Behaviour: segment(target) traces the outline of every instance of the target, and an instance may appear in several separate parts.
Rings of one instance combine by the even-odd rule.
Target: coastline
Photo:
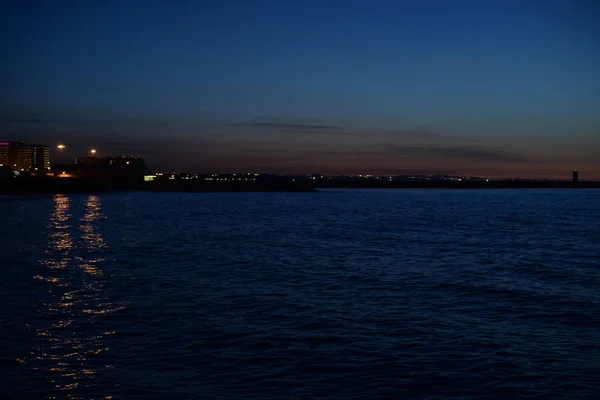
[[[562,181],[518,181],[509,180],[505,181],[459,181],[409,182],[393,182],[371,181],[362,182],[358,181],[328,181],[317,185],[317,188],[364,189],[368,188],[373,189],[477,189],[563,189],[600,188],[600,182],[588,182],[584,181],[580,182]]]
[[[63,193],[67,194],[76,193],[97,193],[123,191],[172,192],[204,193],[217,192],[316,192],[314,185],[301,182],[282,181],[278,182],[263,181],[251,182],[213,182],[175,181],[147,182],[110,180],[56,179],[30,179],[32,180],[13,181],[0,183],[0,195],[11,196],[37,195]]]
[[[239,182],[203,182],[183,180],[146,182],[116,181],[108,180],[54,179],[28,179],[28,180],[4,182],[0,182],[0,196],[17,196],[38,195],[62,193],[97,193],[121,191],[170,192],[197,193],[243,192],[317,192],[321,189],[455,189],[459,190],[470,189],[600,189],[600,182],[568,182],[508,181],[474,182],[390,182],[371,181],[363,182],[322,181],[314,183],[305,181],[292,181],[288,180],[274,181]]]

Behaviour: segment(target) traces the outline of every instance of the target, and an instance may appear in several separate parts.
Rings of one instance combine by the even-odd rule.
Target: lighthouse
[[[574,182],[578,182],[578,170],[576,169],[574,169],[572,173],[572,181]]]

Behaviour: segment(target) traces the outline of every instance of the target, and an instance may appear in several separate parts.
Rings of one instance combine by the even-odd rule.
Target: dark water
[[[588,190],[387,190],[352,190],[320,193],[272,194],[171,194],[127,193],[0,200],[1,267],[0,300],[0,395],[17,398],[262,399],[352,398],[595,399],[600,393],[600,191]]]

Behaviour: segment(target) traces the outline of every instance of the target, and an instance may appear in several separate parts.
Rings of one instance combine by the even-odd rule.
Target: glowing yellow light
[[[66,149],[65,148],[66,146],[64,144],[60,144],[56,147],[60,150]]]
[[[95,149],[91,149],[90,152],[92,154],[96,154],[97,150]]]

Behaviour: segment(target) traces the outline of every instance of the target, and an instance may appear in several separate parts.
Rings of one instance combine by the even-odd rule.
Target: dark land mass
[[[543,181],[510,180],[494,181],[426,181],[404,182],[389,182],[378,180],[347,181],[337,180],[322,180],[317,184],[316,188],[387,188],[406,189],[417,188],[421,189],[430,188],[474,189],[503,189],[507,188],[522,189],[530,189],[553,188],[561,189],[572,188],[600,188],[600,182]]]
[[[179,192],[283,192],[315,192],[315,187],[314,183],[307,181],[303,181],[280,179],[282,180],[233,181],[212,181],[190,180],[162,180],[151,182],[145,182],[139,186],[139,190],[154,191]]]
[[[9,195],[18,195],[64,193],[83,193],[117,191],[132,191],[179,192],[301,192],[312,192],[316,190],[311,182],[288,181],[263,181],[241,182],[209,182],[185,180],[165,180],[152,182],[128,181],[100,179],[51,178],[49,179],[16,179],[6,182],[0,182],[0,194]]]
[[[465,189],[530,189],[553,188],[561,189],[594,188],[600,188],[600,182],[537,181],[429,181],[403,182],[390,182],[374,180],[363,180],[349,181],[322,179],[315,181],[308,179],[295,179],[282,177],[278,179],[269,179],[250,181],[214,181],[173,179],[162,179],[151,182],[111,179],[44,178],[29,178],[0,181],[0,194],[7,195],[19,195],[65,193],[81,193],[119,191],[184,192],[313,192],[319,189],[338,188],[357,188],[423,189],[432,188]]]

